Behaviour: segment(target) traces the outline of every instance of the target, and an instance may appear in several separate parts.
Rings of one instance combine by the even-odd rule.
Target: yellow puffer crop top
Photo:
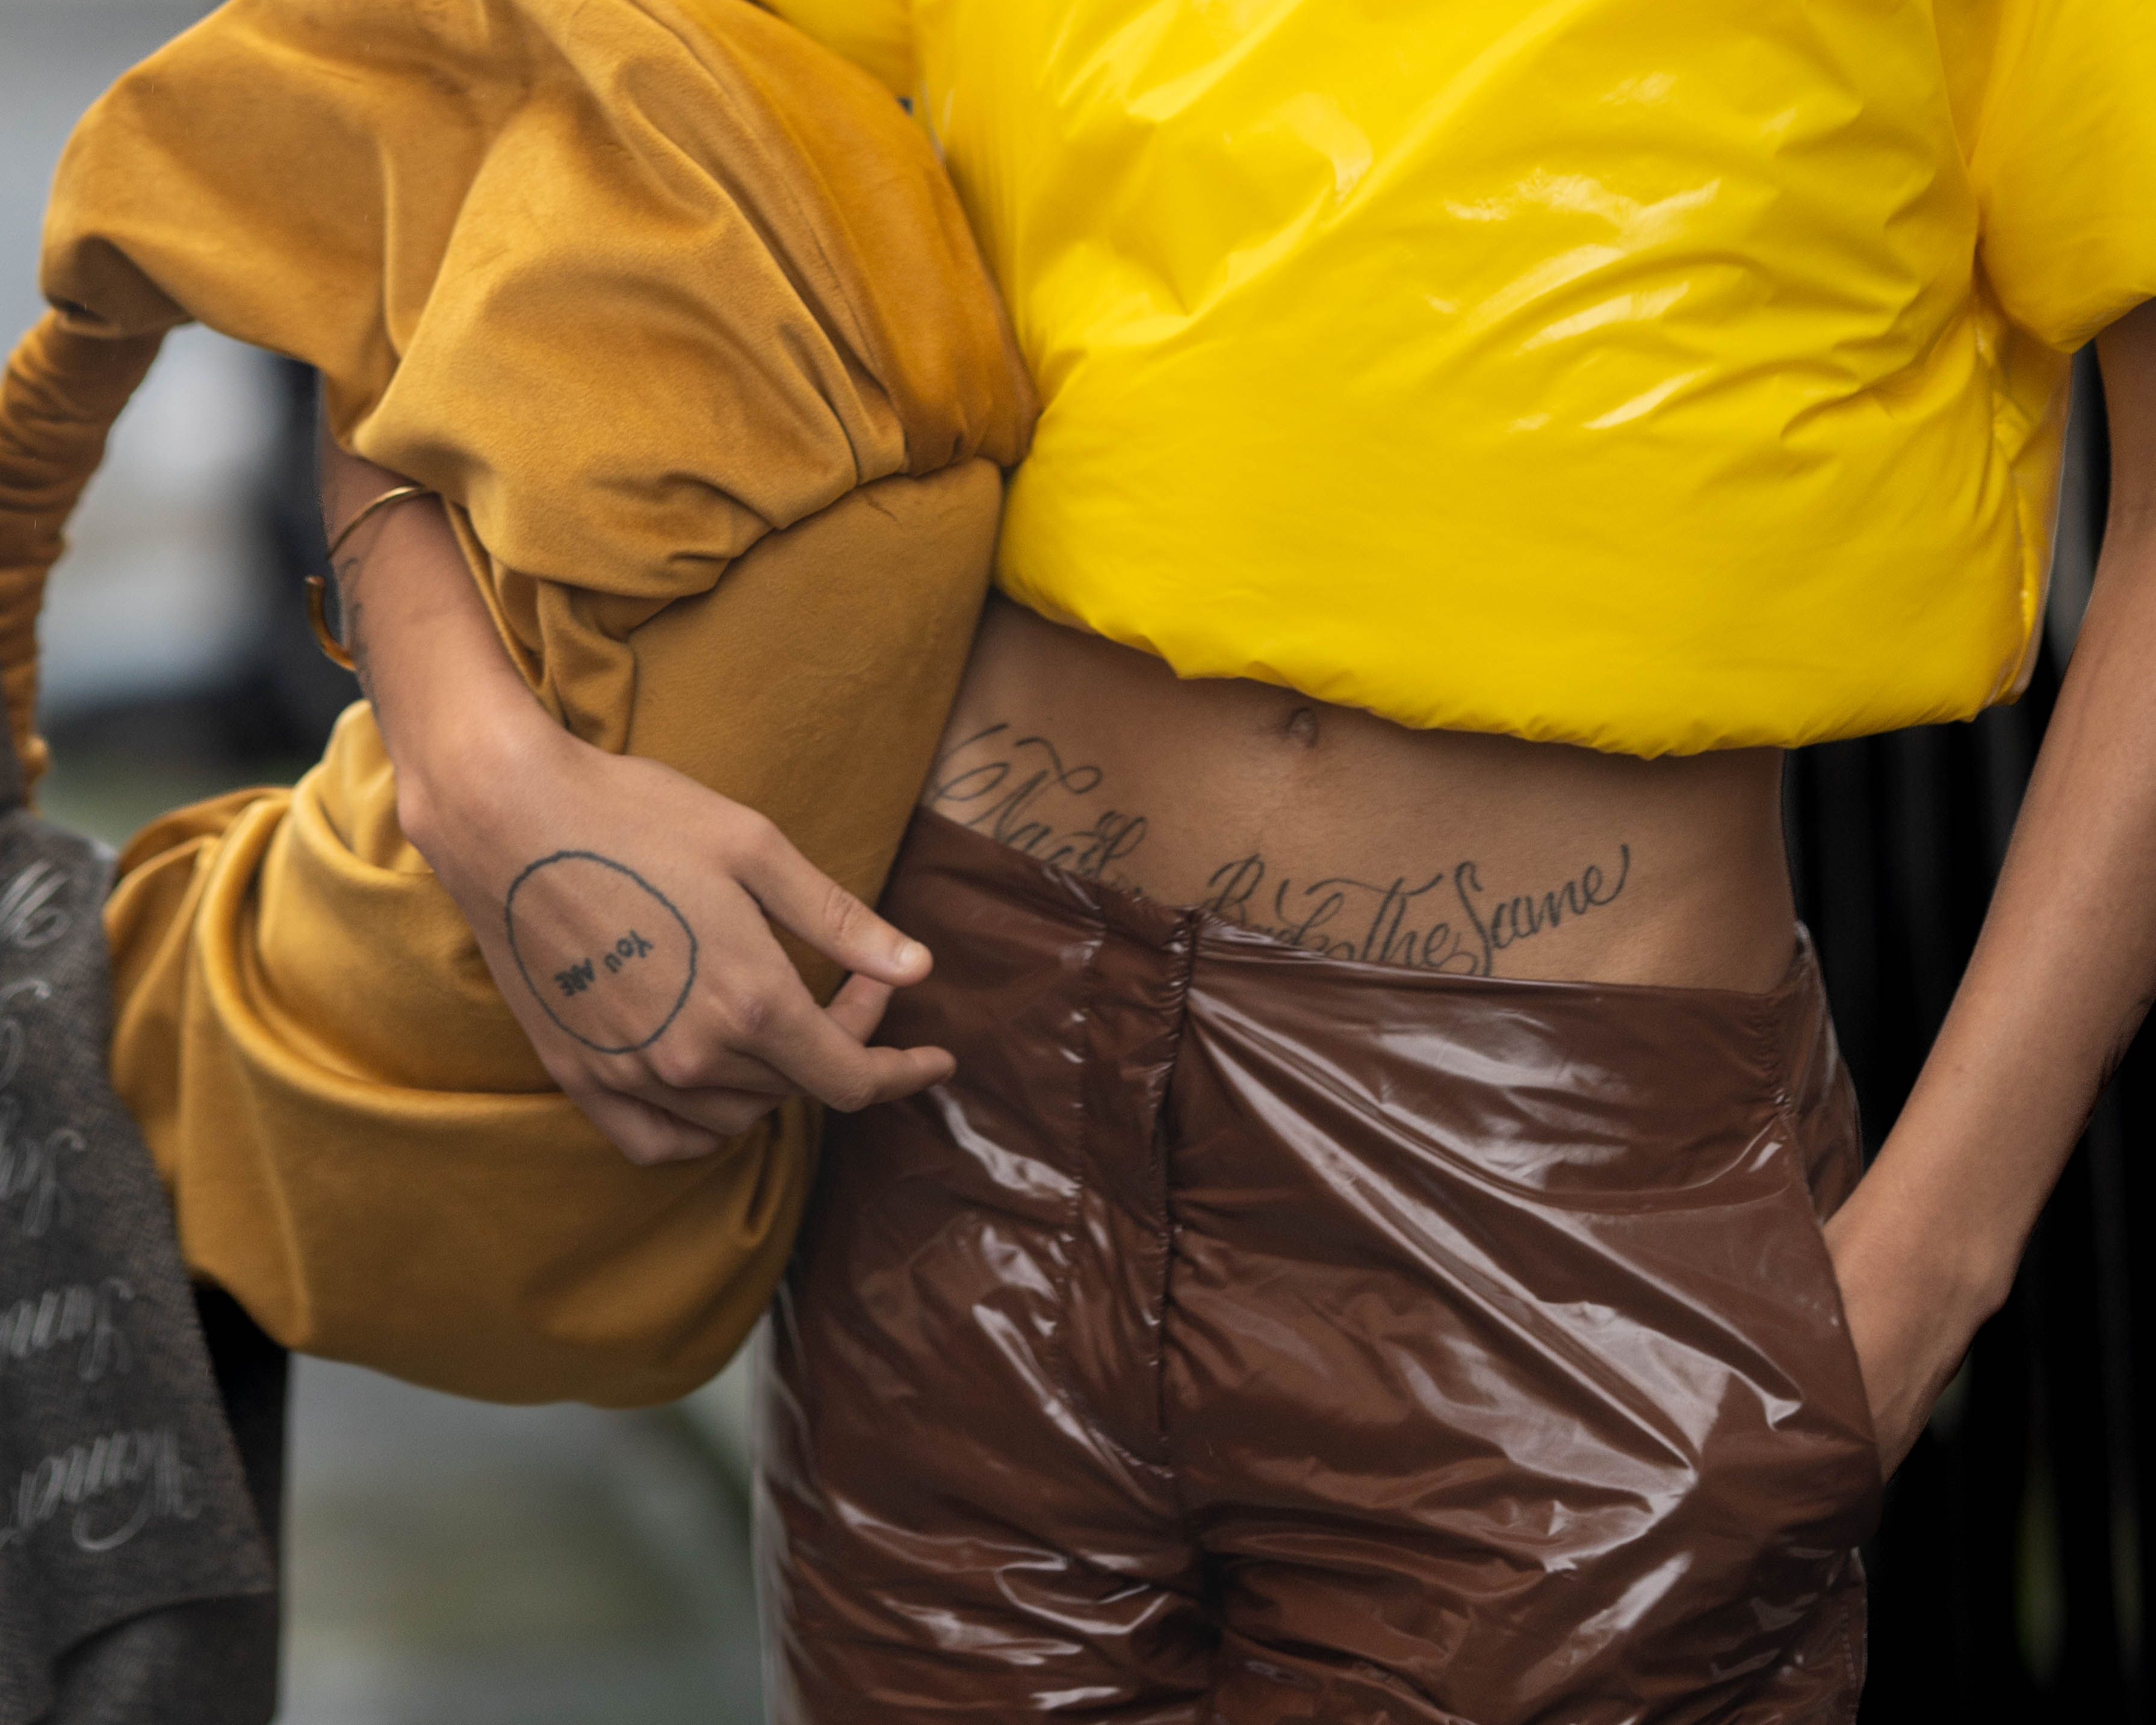
[[[2070,351],[2156,290],[2156,0],[766,0],[909,98],[941,146],[1012,313],[1045,404],[1031,455],[1010,485],[998,579],[1035,609],[1160,655],[1184,675],[1255,676],[1413,725],[1498,732],[1644,755],[1810,741],[1969,715],[2018,691],[2043,603]]]

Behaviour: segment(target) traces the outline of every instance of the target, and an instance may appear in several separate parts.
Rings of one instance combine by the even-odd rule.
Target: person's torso
[[[1337,951],[1494,973],[1765,988],[1788,960],[1789,912],[1772,747],[1973,713],[2018,686],[2041,614],[2069,350],[2156,286],[2144,211],[2156,193],[2156,136],[2134,69],[2156,67],[2156,29],[2130,0],[2060,10],[2020,0],[1766,0],[1674,10],[1627,0],[768,0],[905,96],[937,141],[1009,309],[1044,404],[1034,449],[1011,480],[996,575],[1005,593],[1069,630],[993,608],[925,800],[1034,853]]]

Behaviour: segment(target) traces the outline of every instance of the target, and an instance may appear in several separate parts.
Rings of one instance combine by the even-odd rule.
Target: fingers
[[[705,1082],[676,1086],[656,1078],[641,1061],[623,1072],[617,1092],[728,1138],[747,1131],[787,1097],[802,1094],[805,1087],[763,1060],[739,1050],[716,1049],[694,1062]],[[855,1073],[839,1073],[832,1084],[839,1094],[869,1094],[872,1100],[889,1100],[947,1078],[953,1064],[938,1050],[909,1050],[908,1056],[927,1054],[927,1060],[911,1059],[880,1073],[875,1060]],[[889,985],[857,975],[849,978],[822,1014],[850,1044],[842,1059],[865,1055],[860,1045],[873,1033],[894,993]],[[688,1076],[687,1062],[676,1071]]]
[[[803,1090],[844,1112],[912,1094],[948,1079],[956,1065],[942,1049],[863,1049],[837,1026],[841,1013],[872,1029],[890,991],[872,983],[818,1018],[849,1047],[855,1059],[797,1085],[779,1081],[779,1091],[709,1087],[680,1089],[660,1086],[645,1093],[579,1086],[570,1098],[627,1159],[641,1167],[706,1157],[769,1113],[783,1098]]]
[[[649,1166],[695,1158],[713,1153],[723,1141],[721,1133],[684,1119],[636,1096],[603,1088],[582,1086],[569,1094],[572,1101],[601,1133],[633,1164]]]
[[[895,991],[890,985],[864,975],[854,974],[846,979],[825,1009],[831,1020],[856,1043],[865,1044],[880,1021]]]
[[[797,1091],[774,1078],[773,1088],[757,1090],[717,1086],[644,1093],[641,1098],[687,1122],[728,1139],[747,1132]]]
[[[819,1007],[789,967],[777,960],[774,975],[736,986],[731,999],[710,1019],[677,1023],[658,1044],[622,1062],[608,1076],[618,1086],[672,1109],[684,1093],[713,1088],[777,1096],[804,1093],[844,1112],[914,1093],[949,1077],[956,1063],[942,1050],[865,1047],[860,1039],[873,1030],[890,997],[889,985],[866,979],[849,983],[828,1009]]]
[[[949,1076],[956,1065],[942,1050],[865,1047],[892,995],[891,978],[856,973],[843,985],[828,1009],[819,1006],[783,955],[765,918],[776,911],[756,900],[747,868],[737,874],[744,922],[731,932],[734,965],[715,972],[698,1004],[619,1072],[618,1085],[670,1108],[680,1106],[675,1093],[715,1088],[783,1095],[804,1093],[846,1111],[915,1093]],[[781,839],[777,874],[814,884],[829,916],[824,928],[830,950],[904,942],[900,933],[806,863]],[[929,955],[916,943],[909,943],[915,976],[927,975]],[[903,970],[886,950],[884,971]]]
[[[886,985],[871,983],[822,1010],[803,994],[798,1012],[782,1009],[766,1022],[752,1041],[737,1039],[731,1048],[708,1044],[700,1049],[688,1039],[645,1063],[620,1069],[619,1091],[726,1133],[742,1131],[785,1096],[806,1094],[843,1112],[900,1098],[945,1081],[955,1070],[955,1060],[941,1049],[864,1047],[859,1038],[873,1031],[889,993]]]
[[[916,1093],[951,1076],[956,1064],[943,1050],[868,1047],[896,986],[928,974],[929,955],[808,863],[772,829],[755,864],[735,865],[742,911],[756,931],[745,953],[739,941],[712,940],[713,951],[732,946],[737,963],[711,973],[715,984],[654,1044],[631,1055],[593,1060],[588,1054],[549,1048],[548,1066],[577,1105],[634,1163],[653,1164],[708,1155],[726,1140],[750,1129],[787,1096],[804,1093],[845,1112]],[[819,1006],[771,937],[763,916],[782,922],[854,970],[827,1007]]]
[[[887,984],[904,986],[923,980],[932,966],[927,950],[887,923],[860,900],[814,867],[767,821],[760,827],[737,864],[738,878],[770,918],[850,971]]]
[[[955,1061],[946,1051],[935,1048],[865,1047],[850,1034],[834,1015],[805,1002],[799,1009],[781,1010],[755,1048],[758,1055],[804,1092],[840,1111],[853,1111],[880,1101],[896,1100],[943,1081],[955,1071]],[[849,1004],[849,1014],[860,1012],[864,1004],[859,997]]]

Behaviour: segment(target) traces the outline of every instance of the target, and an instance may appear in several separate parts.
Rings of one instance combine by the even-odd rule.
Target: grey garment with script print
[[[100,914],[111,865],[100,846],[42,821],[23,807],[20,774],[0,718],[0,1725],[261,1725],[274,1711],[276,1627],[275,1567],[247,1487],[178,1250],[168,1202],[140,1135],[108,1081],[110,972]]]

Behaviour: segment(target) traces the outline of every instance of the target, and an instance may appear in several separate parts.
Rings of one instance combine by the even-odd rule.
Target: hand
[[[520,711],[496,712],[479,738],[465,731],[453,787],[432,778],[399,790],[405,828],[470,922],[495,981],[555,1082],[629,1159],[645,1164],[707,1154],[789,1096],[805,1093],[843,1111],[910,1094],[947,1078],[955,1064],[942,1050],[865,1047],[894,988],[924,978],[931,957],[810,864],[767,819],[654,762],[608,754],[569,737],[528,699]],[[854,973],[828,1008],[819,1008],[773,936],[773,921]]]
[[[1882,1476],[1891,1476],[1914,1446],[1940,1394],[1955,1373],[1989,1306],[1970,1292],[1969,1279],[1953,1253],[1911,1250],[1910,1240],[1922,1235],[1881,1202],[1864,1203],[1868,1180],[1826,1224],[1825,1235],[1865,1384],[1879,1449]]]
[[[841,1110],[911,1094],[948,1077],[955,1064],[942,1050],[865,1047],[894,988],[924,978],[931,957],[813,866],[767,819],[656,762],[593,749],[567,732],[536,703],[505,652],[439,501],[424,496],[381,512],[361,526],[336,568],[346,634],[397,774],[398,820],[465,915],[494,978],[552,1079],[630,1160],[646,1164],[707,1154],[791,1096],[805,1093]],[[403,480],[324,441],[321,456],[326,521],[333,537],[367,501]],[[827,1009],[819,1007],[778,944],[773,921],[853,973]]]

